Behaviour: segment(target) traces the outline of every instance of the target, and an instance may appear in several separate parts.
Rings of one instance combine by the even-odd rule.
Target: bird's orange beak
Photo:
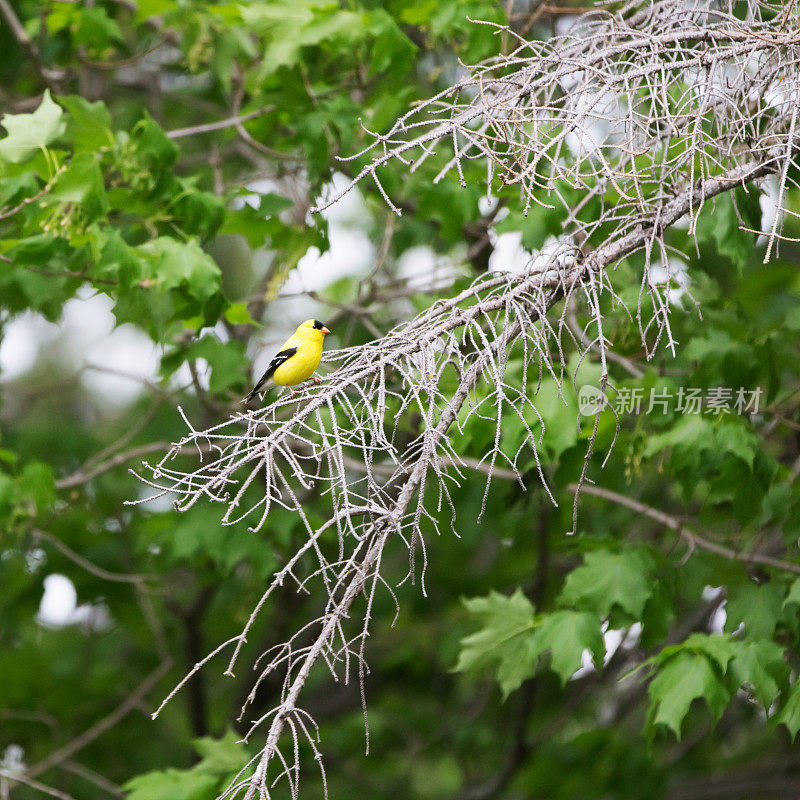
[[[332,332],[327,328],[328,327],[323,326],[320,331],[324,334],[328,334]]]

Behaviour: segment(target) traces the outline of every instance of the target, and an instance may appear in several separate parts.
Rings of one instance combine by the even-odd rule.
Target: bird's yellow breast
[[[302,382],[310,378],[316,369],[320,362],[323,349],[323,337],[319,336],[312,339],[304,339],[299,343],[297,353],[276,369],[273,375],[274,382],[279,385],[294,385]]]

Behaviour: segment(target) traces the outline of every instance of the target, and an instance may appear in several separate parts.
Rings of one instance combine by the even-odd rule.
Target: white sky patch
[[[608,663],[620,646],[629,649],[628,640],[635,626],[628,629],[610,629],[606,620],[601,627],[605,649],[604,664]],[[593,659],[592,651],[587,648],[582,652],[581,661],[583,665],[571,676],[570,680],[578,679],[597,671]],[[635,634],[637,641],[641,628],[640,624]]]
[[[593,661],[593,657],[591,652],[588,648],[583,650],[581,657],[581,667],[571,676],[569,680],[576,680],[597,671]]]
[[[607,629],[603,635],[606,652],[604,658],[604,664],[607,664],[616,652],[625,637],[626,633],[626,629]]]
[[[522,242],[522,233],[518,231],[510,231],[497,235],[492,228],[490,232],[490,239],[493,243],[494,249],[489,259],[489,270],[493,272],[500,272],[519,273],[525,270],[547,267],[556,257],[563,266],[568,266],[566,259],[574,259],[574,248],[568,235],[559,238],[548,236],[540,250],[535,252],[524,249]]]
[[[726,620],[725,599],[721,604],[717,607],[709,619],[708,628],[709,632],[713,634],[721,634],[723,633]],[[717,587],[708,585],[702,590],[702,598],[704,602],[710,602],[719,598],[724,589],[721,585]]]
[[[522,246],[522,232],[516,231],[500,233],[493,242],[494,248],[489,258],[489,270],[493,272],[499,271],[516,273],[522,272],[531,261],[532,254]]]
[[[492,212],[496,207],[498,202],[498,198],[488,195],[482,195],[478,201],[478,210],[482,216],[486,216]],[[494,221],[500,221],[500,215],[504,212],[503,216],[507,215],[509,209],[505,208],[499,211]]]
[[[71,580],[63,575],[54,573],[44,577],[44,591],[36,618],[37,622],[44,627],[57,629],[74,625],[82,625],[94,631],[108,630],[112,623],[110,613],[104,604],[77,604],[77,592]]]
[[[253,193],[248,195],[244,195],[232,198],[231,207],[236,210],[243,208],[245,204],[249,205],[256,210],[260,207],[262,195],[273,193],[280,194],[280,185],[275,181],[264,178],[247,184],[246,188],[250,189]]]
[[[174,510],[174,504],[178,496],[170,491],[163,494],[158,494],[156,490],[151,487],[143,486],[139,491],[139,501],[136,507],[143,512],[156,514],[168,512]]]
[[[580,17],[577,15],[563,14],[565,15],[557,15],[555,21],[555,31],[557,35],[562,35],[566,33],[579,21]]]
[[[679,305],[683,296],[687,291],[690,281],[686,263],[677,257],[669,257],[666,267],[663,263],[650,264],[649,277],[652,284],[656,285],[669,283],[670,287],[667,293],[668,303],[675,305]]]
[[[406,280],[410,286],[420,288],[431,288],[448,285],[453,280],[455,273],[454,266],[450,260],[435,253],[431,248],[423,246],[411,247],[403,253],[398,260],[397,267],[399,277]]]
[[[317,247],[311,247],[299,261],[282,290],[282,294],[290,294],[310,290],[319,290],[338,279],[347,275],[366,273],[375,260],[375,249],[363,226],[370,218],[363,196],[357,188],[353,188],[321,214],[329,223],[329,250],[322,254]],[[336,173],[323,192],[322,196],[329,196],[339,191],[350,182],[342,173]]]
[[[322,212],[323,217],[331,223],[340,224],[353,224],[369,219],[363,195],[357,187],[353,187],[334,204]],[[351,180],[342,173],[337,172],[323,190],[320,196],[314,200],[316,205],[324,198],[328,198],[345,188]]]
[[[631,650],[637,647],[641,638],[642,626],[641,622],[635,622],[629,628],[620,646],[625,650]]]
[[[75,372],[85,367],[82,379],[87,388],[110,404],[125,404],[136,398],[141,391],[141,381],[156,377],[159,361],[157,349],[147,335],[129,323],[114,328],[113,301],[105,295],[97,294],[88,286],[83,286],[75,297],[65,303],[62,318],[58,323],[50,323],[38,315],[26,313],[12,320],[7,326],[0,349],[0,371],[4,379],[19,378],[32,368],[43,350],[51,349],[67,360],[68,368]]]
[[[32,312],[25,312],[14,319],[6,325],[3,337],[0,341],[0,372],[4,379],[14,379],[24,374],[34,366],[39,351],[40,341],[50,332],[50,324],[40,316]]]
[[[708,627],[711,634],[722,634],[723,632],[727,617],[725,606],[725,600],[713,613],[709,620]],[[741,623],[737,631],[739,631],[742,627]]]
[[[317,247],[311,247],[299,261],[296,269],[292,271],[282,290],[282,294],[292,294],[313,289],[318,291],[338,279],[348,275],[365,273],[374,262],[375,250],[365,230],[338,225],[329,225],[330,250],[322,254]]]

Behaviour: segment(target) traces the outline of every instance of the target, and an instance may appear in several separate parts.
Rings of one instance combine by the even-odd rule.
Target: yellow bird
[[[279,351],[271,360],[265,372],[243,402],[247,402],[253,398],[271,377],[276,384],[292,386],[308,380],[313,374],[320,362],[322,354],[325,334],[331,332],[321,321],[310,319],[301,324],[294,333],[282,346]],[[317,377],[314,382],[320,382]]]

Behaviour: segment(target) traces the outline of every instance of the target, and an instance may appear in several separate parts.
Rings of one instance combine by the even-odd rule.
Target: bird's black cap
[[[320,330],[326,327],[323,322],[322,322],[318,320],[314,320],[314,325],[312,326],[316,329]]]

